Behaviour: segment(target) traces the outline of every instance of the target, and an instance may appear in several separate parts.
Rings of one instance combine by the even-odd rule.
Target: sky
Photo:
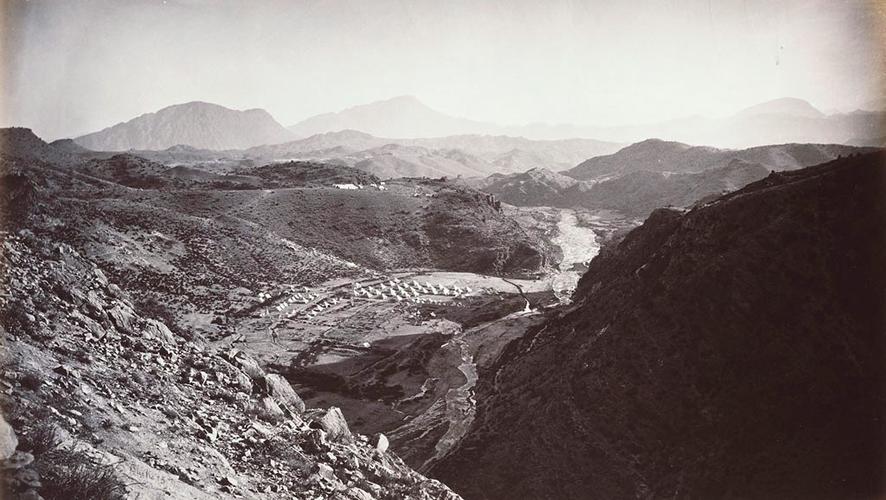
[[[28,126],[47,141],[91,132],[173,104],[197,100],[212,102],[236,109],[264,108],[285,126],[313,115],[402,95],[414,95],[430,107],[452,115],[509,125],[541,122],[607,126],[653,122],[693,115],[726,116],[753,104],[780,97],[804,98],[823,111],[850,111],[883,97],[885,3],[874,0],[640,0],[636,1],[514,0],[465,1],[375,0],[236,1],[180,0],[0,0],[0,54],[0,126]]]

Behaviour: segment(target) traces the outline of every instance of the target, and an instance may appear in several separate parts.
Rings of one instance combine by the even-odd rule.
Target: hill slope
[[[33,133],[31,129],[19,127],[11,127],[9,128],[0,128],[0,153],[10,157],[15,157],[27,160],[36,160],[66,165],[78,162],[78,155],[89,152],[85,150],[80,151],[72,149],[65,141],[54,141],[50,145]]]
[[[147,113],[131,120],[96,132],[75,138],[77,144],[93,150],[119,151],[132,149],[159,150],[182,144],[189,146],[215,150],[242,149],[263,144],[272,144],[289,140],[294,136],[262,109],[239,111],[204,102],[192,102],[164,108],[154,113]]]
[[[793,172],[777,173],[687,214],[660,209],[616,246],[610,247],[593,261],[575,293],[573,307],[551,315],[542,327],[510,345],[497,365],[482,375],[477,389],[478,413],[465,441],[430,472],[470,499],[683,497],[694,498],[872,498],[883,494],[884,390],[883,308],[886,303],[886,204],[883,154],[870,154]]]

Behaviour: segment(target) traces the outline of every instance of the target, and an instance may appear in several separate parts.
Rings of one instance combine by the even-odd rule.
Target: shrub
[[[39,456],[56,448],[60,441],[52,422],[48,420],[40,420],[35,424],[25,433],[20,436],[19,443],[19,448],[28,451],[34,455]]]
[[[93,459],[82,453],[71,449],[59,449],[50,452],[42,457],[38,464],[38,470],[40,474],[42,486],[39,492],[45,500],[121,500],[125,497],[126,485],[116,475],[111,466],[96,463]]]

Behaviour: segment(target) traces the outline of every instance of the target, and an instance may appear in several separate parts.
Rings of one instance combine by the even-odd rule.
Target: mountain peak
[[[387,103],[392,104],[402,104],[419,105],[424,107],[428,107],[414,95],[400,95],[384,100],[378,101],[377,100],[375,104]]]
[[[671,151],[681,151],[691,148],[692,146],[682,143],[674,141],[668,141],[656,138],[650,138],[627,146],[615,154],[634,152],[647,152],[645,151],[659,152],[664,150]]]
[[[126,122],[74,139],[78,144],[93,150],[105,150],[116,151],[133,149],[144,150],[161,150],[178,145],[186,145],[201,149],[223,150],[228,149],[242,149],[258,145],[280,143],[292,139],[292,134],[274,120],[268,112],[262,109],[234,110],[217,104],[200,101],[193,101],[165,107],[155,112],[144,114]]]
[[[737,114],[739,116],[752,116],[778,114],[807,118],[820,118],[826,116],[806,100],[790,97],[785,97],[764,102],[744,109]]]
[[[412,95],[402,95],[387,99],[351,107],[335,113],[325,113],[308,118],[290,127],[291,131],[302,137],[348,129],[358,130],[378,137],[401,138],[421,138],[440,137],[460,134],[489,133],[495,126],[445,114],[431,108]]]

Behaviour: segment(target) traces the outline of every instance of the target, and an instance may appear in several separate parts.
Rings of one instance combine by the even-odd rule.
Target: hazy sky
[[[878,97],[884,65],[875,2],[826,0],[477,1],[337,0],[315,1],[224,1],[184,0],[152,1],[2,0],[3,71],[0,110],[2,125],[26,125],[48,140],[100,129],[171,104],[201,99],[238,109],[263,107],[286,126],[312,115],[400,95],[414,95],[431,107],[454,115],[506,124],[538,122],[608,125],[653,121],[695,114],[724,115],[765,100],[786,96],[805,98],[823,110],[851,110]]]

